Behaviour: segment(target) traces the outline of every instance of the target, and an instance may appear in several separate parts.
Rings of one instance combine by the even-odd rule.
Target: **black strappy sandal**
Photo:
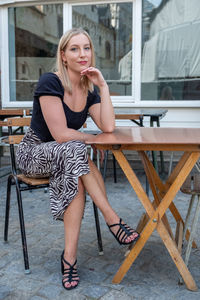
[[[64,255],[64,250],[61,256],[61,271],[63,275],[62,282],[63,287],[68,290],[69,290],[73,289],[77,287],[79,282],[79,279],[74,279],[78,277],[77,270],[74,266],[76,265],[77,261],[76,259],[73,265],[72,265],[68,262],[65,260]],[[70,285],[72,281],[74,281],[78,283],[74,286],[66,287],[65,285],[66,283],[70,283]],[[64,263],[68,265],[69,267],[70,268],[65,268],[64,265]],[[65,280],[66,279],[68,280]]]
[[[140,235],[137,231],[133,229],[126,224],[124,222],[122,225],[122,220],[120,217],[119,223],[114,224],[110,225],[107,224],[108,227],[110,231],[113,235],[120,245],[127,245],[131,244],[135,242],[139,239]],[[129,242],[125,242],[126,239],[134,233],[137,233],[138,235],[135,239]],[[116,234],[110,229],[115,226],[119,226],[119,228]]]

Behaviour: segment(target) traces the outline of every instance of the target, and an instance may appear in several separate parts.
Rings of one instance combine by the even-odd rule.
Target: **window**
[[[93,5],[80,5],[72,7],[72,27],[80,27],[88,29],[94,44],[96,56],[96,65],[102,72],[109,85],[111,95],[125,95],[129,96],[132,95],[132,38],[131,40],[132,32],[132,2],[124,2],[122,3],[103,4]]]
[[[183,1],[151,0],[143,0],[142,21],[142,57],[141,76],[142,80],[141,85],[141,100],[183,100],[187,101],[196,100],[200,100],[200,58],[199,49],[200,45],[199,41],[200,25],[200,7],[196,1]]]
[[[26,7],[12,7],[8,8],[9,32],[9,59],[10,101],[33,101],[33,91],[40,75],[45,72],[53,70],[55,65],[55,58],[59,39],[62,34],[63,20],[63,7],[60,3],[53,5],[42,5]]]
[[[105,57],[106,59],[110,59],[111,57],[111,47],[109,42],[107,41],[106,40],[105,47]]]
[[[22,73],[25,74],[26,74],[26,67],[25,63],[23,64],[22,65]]]

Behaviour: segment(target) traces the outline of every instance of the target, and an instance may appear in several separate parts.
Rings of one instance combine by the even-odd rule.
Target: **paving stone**
[[[4,286],[0,285],[0,299],[6,299],[6,297],[7,297],[11,294],[13,290],[9,287],[5,285]]]
[[[41,288],[42,282],[38,277],[38,280],[34,280],[28,275],[24,275],[24,279],[23,277],[20,281],[19,279],[18,285],[18,289],[21,291],[24,291],[28,293],[33,293],[33,292],[35,293]]]
[[[63,288],[61,282],[62,276],[60,270],[60,256],[64,246],[64,234],[63,223],[53,220],[50,213],[48,195],[41,190],[36,190],[31,193],[26,191],[23,195],[24,211],[31,273],[25,276],[18,215],[18,211],[15,192],[12,192],[11,211],[9,229],[9,243],[3,244],[3,230],[0,231],[0,299],[7,300],[81,300],[121,300],[130,300],[135,299],[140,300],[173,300],[200,299],[200,248],[193,249],[189,263],[190,270],[199,288],[198,292],[191,292],[186,289],[185,285],[179,286],[178,282],[179,274],[156,230],[148,241],[140,254],[120,284],[112,284],[113,277],[123,261],[126,247],[121,247],[110,233],[100,213],[100,221],[104,252],[104,256],[99,256],[93,210],[91,199],[88,196],[82,225],[78,251],[78,269],[80,277],[80,284],[76,289],[68,291]],[[107,176],[106,185],[109,201],[118,214],[130,225],[135,227],[144,209],[131,188],[125,177],[121,177],[119,171],[117,184],[113,184],[113,177]],[[0,178],[0,228],[4,228],[5,199],[6,191],[6,179]],[[184,217],[187,210],[188,202],[188,196],[178,193],[175,203]],[[200,246],[200,222],[198,223],[196,242]],[[166,214],[175,232],[175,222],[171,214]],[[145,183],[145,176],[140,170],[139,175]],[[151,201],[153,199],[150,192]],[[40,209],[38,214],[38,206]]]
[[[98,299],[107,293],[109,290],[108,288],[95,285],[91,285],[91,287],[89,284],[89,286],[82,290],[82,292],[85,296],[90,297],[93,299]]]
[[[76,291],[75,293],[71,290],[69,291],[65,291],[61,294],[60,295],[58,300],[89,300],[89,298],[81,294]]]
[[[47,299],[40,296],[36,296],[38,295],[32,297],[28,300],[44,300]]]
[[[105,295],[102,298],[101,296],[101,300],[116,300],[118,299],[121,300],[119,299],[128,300],[138,299],[134,297],[132,297],[120,291],[112,290],[110,291]]]
[[[81,279],[88,282],[88,283],[99,284],[105,280],[108,275],[107,274],[103,272],[99,272],[93,271],[86,269],[80,269],[79,271],[79,275]]]
[[[61,286],[62,282],[62,276],[61,272],[57,271],[59,272],[50,273],[51,275],[47,277],[47,282],[50,283],[57,284],[55,285]]]
[[[31,294],[25,291],[21,291],[16,290],[12,291],[7,297],[2,300],[23,300],[21,299],[25,300],[29,300],[31,296]]]
[[[38,294],[49,299],[54,299],[59,298],[59,296],[62,291],[62,286],[57,286],[54,284],[50,284],[50,282],[47,286],[46,283],[38,292]]]

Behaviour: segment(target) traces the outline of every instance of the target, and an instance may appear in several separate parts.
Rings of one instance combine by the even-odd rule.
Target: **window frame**
[[[6,1],[8,5],[0,6],[0,35],[1,57],[1,85],[2,107],[32,107],[32,101],[10,101],[9,72],[9,62],[8,17],[8,8],[12,6],[13,7],[51,4],[63,4],[63,32],[72,27],[72,10],[73,6],[82,5],[113,3],[131,2],[133,7],[132,12],[132,37],[133,35],[132,44],[132,50],[134,48],[134,54],[132,57],[132,96],[111,96],[112,101],[114,106],[119,107],[175,107],[200,107],[200,101],[196,100],[186,101],[182,100],[175,101],[141,100],[141,60],[142,16],[142,0],[126,0],[94,1],[89,0],[87,1],[76,0],[68,1],[61,1],[10,1],[10,4]]]

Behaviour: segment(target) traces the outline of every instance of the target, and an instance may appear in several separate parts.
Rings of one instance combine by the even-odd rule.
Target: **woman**
[[[110,230],[120,244],[129,244],[134,242],[139,238],[139,234],[124,223],[117,215],[108,202],[103,180],[98,170],[94,164],[88,157],[84,141],[90,139],[93,135],[78,131],[86,120],[88,112],[98,127],[104,132],[112,132],[115,127],[115,118],[108,87],[101,73],[95,66],[94,49],[89,35],[83,29],[72,29],[65,33],[60,40],[57,52],[57,73],[43,73],[38,83],[34,96],[33,112],[31,125],[18,149],[17,158],[20,169],[28,176],[50,176],[50,185],[49,189],[52,214],[55,219],[62,217],[64,222],[65,242],[65,248],[61,256],[61,270],[63,274],[62,284],[65,289],[71,289],[77,287],[79,280],[76,264],[77,248],[85,201],[85,190],[87,190],[94,202],[101,211]],[[94,84],[99,88],[100,96],[94,88]]]

